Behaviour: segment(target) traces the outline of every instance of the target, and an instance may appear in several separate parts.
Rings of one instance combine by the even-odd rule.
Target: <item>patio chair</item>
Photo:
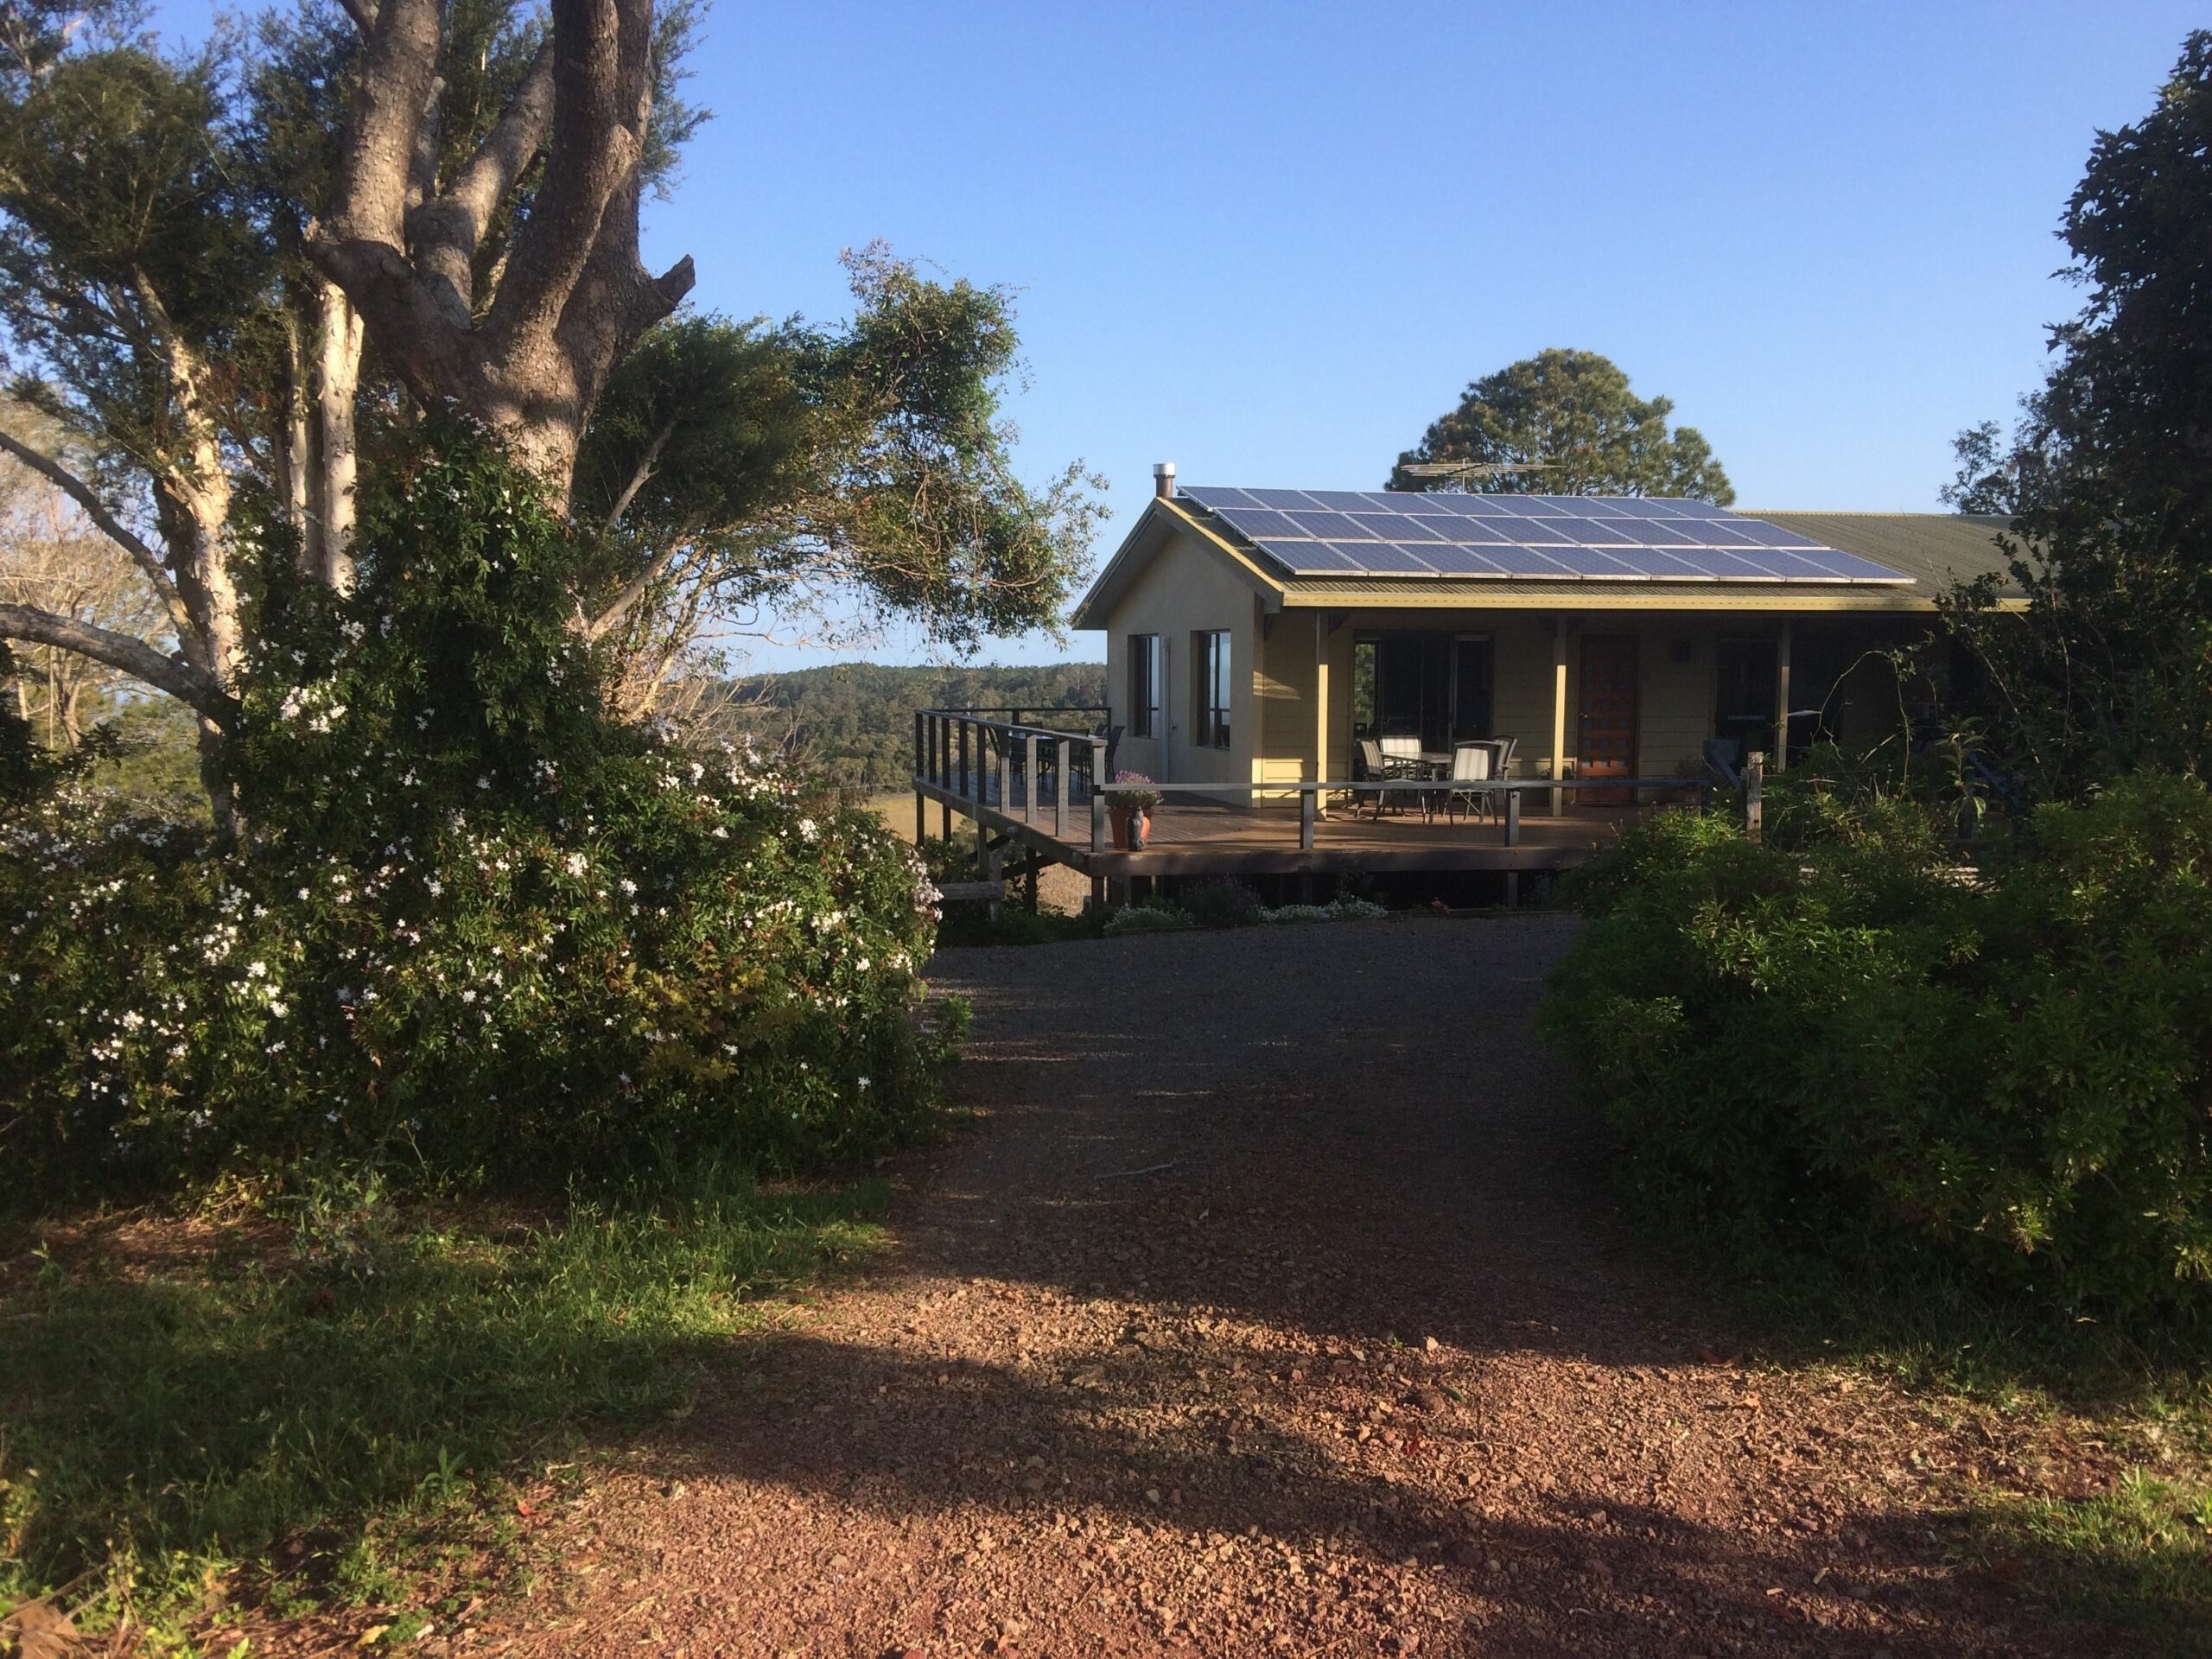
[[[1357,740],[1359,780],[1383,780],[1403,772],[1395,774],[1380,743],[1373,737]],[[1378,820],[1387,804],[1390,804],[1390,791],[1377,789],[1365,790],[1354,789],[1355,812],[1362,795],[1371,798],[1373,817]]]
[[[1510,778],[1512,765],[1517,747],[1517,737],[1508,736],[1490,740],[1497,747],[1497,752],[1492,776],[1498,780]]]
[[[1497,745],[1491,741],[1458,743],[1453,749],[1448,788],[1440,791],[1448,823],[1454,810],[1463,804],[1473,817],[1495,810],[1491,791],[1471,788],[1465,785],[1491,781],[1497,776],[1495,767]]]
[[[1383,734],[1379,740],[1383,762],[1393,776],[1416,777],[1420,774],[1421,747],[1418,734]]]

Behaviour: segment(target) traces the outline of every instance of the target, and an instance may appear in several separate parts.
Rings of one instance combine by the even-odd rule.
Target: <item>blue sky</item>
[[[993,5],[722,3],[709,17],[690,94],[712,107],[674,198],[650,211],[648,258],[696,257],[698,303],[738,315],[843,312],[839,250],[880,238],[955,275],[1017,286],[1029,385],[1011,400],[1025,472],[1040,480],[1079,456],[1112,480],[1103,559],[1150,490],[1150,463],[1172,458],[1186,482],[1369,489],[1471,379],[1548,345],[1602,351],[1710,438],[1746,506],[1934,510],[1958,428],[2010,410],[2041,374],[2046,326],[2076,308],[2053,231],[2095,133],[2143,113],[2202,7],[2145,0],[1970,4]],[[1032,639],[987,647],[980,661],[1036,661],[1061,652]],[[912,661],[912,642],[892,637],[865,655]],[[828,659],[766,649],[760,667]]]

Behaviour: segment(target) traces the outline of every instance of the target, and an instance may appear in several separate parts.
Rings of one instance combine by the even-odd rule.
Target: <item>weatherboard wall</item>
[[[1258,607],[1253,589],[1230,566],[1188,536],[1179,536],[1131,581],[1113,610],[1108,628],[1108,696],[1116,725],[1131,726],[1128,642],[1133,634],[1157,634],[1162,642],[1164,734],[1147,740],[1124,733],[1116,759],[1116,768],[1139,772],[1162,782],[1249,782],[1253,778],[1258,673]],[[1227,750],[1192,744],[1192,635],[1213,629],[1230,634],[1231,671],[1230,746]]]

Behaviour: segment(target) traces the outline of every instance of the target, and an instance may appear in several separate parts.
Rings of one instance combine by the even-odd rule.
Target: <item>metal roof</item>
[[[2009,518],[1993,515],[1752,511],[1738,514],[1786,529],[1864,557],[1912,577],[1923,593],[1932,598],[1954,584],[1987,574],[1998,576],[2000,597],[2020,598],[2024,593],[2010,575],[2008,556],[1998,546],[1998,537],[2009,527]]]

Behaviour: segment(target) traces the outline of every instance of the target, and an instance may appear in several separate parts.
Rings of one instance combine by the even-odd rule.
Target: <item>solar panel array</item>
[[[1211,513],[1290,574],[1322,576],[1358,575],[1555,580],[1910,584],[1912,578],[1794,532],[1700,501],[1675,499],[1395,492],[1370,493],[1185,487],[1177,499]]]

